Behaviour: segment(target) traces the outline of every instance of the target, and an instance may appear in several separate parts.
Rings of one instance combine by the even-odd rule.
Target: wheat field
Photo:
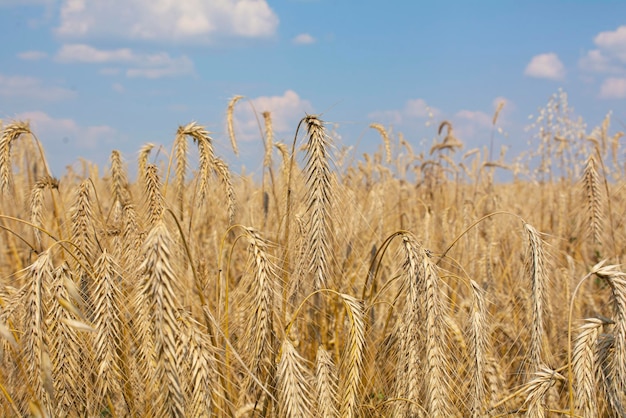
[[[238,150],[232,113],[240,95],[228,103],[228,137],[215,139],[197,122],[179,127],[171,145],[161,148],[146,143],[134,158],[112,150],[107,168],[88,163],[52,178],[40,140],[46,132],[34,132],[26,121],[4,121],[0,139],[0,387],[1,416],[74,417],[383,417],[624,416],[626,397],[626,276],[620,264],[626,249],[626,185],[621,133],[611,128],[611,117],[592,130],[569,114],[557,97],[546,105],[532,126],[537,132],[526,153],[489,159],[490,149],[465,149],[449,121],[443,121],[430,149],[417,149],[412,141],[378,123],[370,126],[381,135],[380,151],[356,157],[335,143],[327,125],[316,115],[307,115],[294,128],[293,143],[275,141],[270,112],[263,113],[263,174],[257,177],[233,173],[213,148],[217,140]],[[508,173],[510,180],[500,182],[498,173]],[[497,130],[499,108],[492,122]]]

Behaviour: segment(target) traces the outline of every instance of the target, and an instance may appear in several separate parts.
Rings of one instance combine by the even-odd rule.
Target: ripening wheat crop
[[[70,169],[58,179],[51,175],[39,140],[47,132],[33,132],[26,121],[5,122],[0,132],[0,416],[291,417],[344,417],[623,416],[626,412],[626,274],[620,263],[626,249],[626,193],[621,132],[611,132],[609,118],[591,132],[572,118],[563,94],[550,101],[532,128],[541,127],[531,149],[519,156],[490,159],[488,149],[465,150],[450,121],[442,121],[431,148],[418,150],[411,140],[378,123],[370,125],[381,137],[379,151],[356,159],[338,145],[323,120],[313,114],[301,119],[293,143],[282,143],[273,132],[270,112],[264,113],[262,174],[255,177],[235,174],[215,151],[213,135],[196,122],[177,128],[169,153],[155,154],[151,143],[142,147],[137,162],[113,149],[107,168],[84,164],[80,172]],[[240,96],[228,103],[228,137],[216,139],[237,149],[233,109]]]

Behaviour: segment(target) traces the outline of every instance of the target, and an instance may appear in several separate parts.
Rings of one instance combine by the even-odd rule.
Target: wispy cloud
[[[44,59],[48,57],[48,53],[41,51],[32,50],[30,51],[24,51],[17,54],[18,58],[29,61],[38,61]]]
[[[19,97],[36,100],[51,101],[56,101],[70,99],[76,97],[76,92],[62,87],[45,85],[42,80],[37,78],[24,76],[9,76],[0,74],[0,97],[11,98]]]
[[[301,33],[293,38],[292,41],[294,44],[301,45],[308,45],[313,44],[317,41],[316,40],[313,36],[307,33]]]
[[[138,53],[129,48],[125,48],[106,50],[97,48],[84,44],[65,44],[56,54],[55,59],[60,62],[69,63],[114,64],[127,65],[125,73],[128,77],[142,77],[154,79],[169,76],[179,76],[194,73],[194,63],[185,55],[173,58],[168,53],[162,52],[152,54]],[[120,72],[119,69],[108,67],[101,69],[101,74],[114,75]]]
[[[229,0],[213,1],[191,0],[186,1],[172,0],[114,0],[102,1],[80,0],[64,0],[61,7],[60,24],[56,31],[61,37],[83,38],[103,35],[125,39],[133,39],[159,41],[209,41],[219,36],[232,36],[253,38],[272,36],[280,23],[278,17],[265,0]]]
[[[438,117],[441,115],[441,111],[435,107],[429,106],[425,100],[421,98],[411,99],[406,101],[403,109],[381,110],[372,112],[367,116],[372,120],[387,124],[401,124],[412,120],[421,119],[433,119]]]
[[[525,75],[536,78],[541,78],[560,81],[564,79],[565,75],[565,68],[556,53],[545,53],[533,57],[527,66],[524,72]]]

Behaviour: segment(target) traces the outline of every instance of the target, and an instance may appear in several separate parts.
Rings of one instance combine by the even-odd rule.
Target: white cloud
[[[109,36],[133,39],[167,41],[209,41],[218,36],[263,37],[273,36],[280,20],[265,0],[220,0],[216,1],[196,0],[110,0],[106,1],[76,0],[64,0],[61,9],[60,24],[56,32],[63,37],[78,37]]]
[[[492,116],[482,111],[462,110],[456,113],[455,118],[465,121],[471,122],[481,127],[492,127]]]
[[[555,80],[563,80],[565,76],[565,70],[563,64],[555,53],[545,53],[533,57],[525,69],[524,74],[531,77]]]
[[[37,100],[54,101],[68,99],[76,97],[76,92],[62,87],[45,85],[41,79],[24,76],[7,76],[0,74],[0,97],[5,97],[12,98],[19,97]]]
[[[113,90],[118,93],[124,93],[125,91],[125,89],[123,85],[119,83],[114,83],[111,85]]]
[[[176,76],[194,73],[194,63],[185,55],[174,58],[164,52],[152,54],[137,53],[128,48],[124,48],[109,50],[98,49],[86,44],[68,44],[62,46],[55,57],[57,61],[68,63],[76,62],[85,63],[104,64],[114,63],[125,64],[129,67],[125,72],[128,77],[142,77],[155,79],[167,76]],[[104,68],[100,72],[106,75],[115,75],[121,71],[116,68]]]
[[[298,123],[307,113],[312,113],[312,105],[308,100],[302,99],[294,90],[288,90],[281,96],[263,96],[252,99],[248,102],[244,99],[236,105],[234,114],[235,120],[235,130],[238,125],[241,132],[240,137],[244,140],[257,140],[260,136],[259,127],[257,117],[262,121],[262,113],[266,111],[271,112],[272,125],[273,129],[276,134],[294,133]],[[255,117],[254,110],[258,113]]]
[[[600,33],[594,37],[594,43],[601,49],[616,57],[623,62],[626,63],[626,24],[613,31],[606,31]]]
[[[82,126],[72,119],[60,118],[54,118],[46,113],[41,111],[30,111],[15,115],[14,120],[24,120],[29,121],[33,131],[42,141],[50,143],[66,142],[70,142],[79,149],[88,150],[94,149],[102,142],[108,142],[117,135],[117,131],[113,128],[107,125],[87,126]]]
[[[301,33],[293,38],[292,42],[295,44],[302,45],[308,45],[313,44],[317,41],[316,40],[313,36],[307,33]]]
[[[612,77],[606,79],[602,84],[600,90],[600,97],[608,99],[622,99],[626,98],[626,78],[618,78]]]
[[[57,61],[64,62],[101,63],[118,62],[132,62],[137,60],[138,58],[129,48],[125,48],[112,50],[100,50],[85,44],[64,44],[57,53],[55,57]]]
[[[29,61],[36,61],[41,60],[47,57],[49,55],[45,52],[41,51],[32,50],[30,51],[24,51],[17,54],[18,58]]]
[[[387,124],[401,124],[411,120],[420,119],[433,119],[438,117],[442,114],[439,109],[429,106],[424,99],[418,98],[416,99],[408,99],[402,109],[376,111],[372,112],[367,116],[372,120]]]

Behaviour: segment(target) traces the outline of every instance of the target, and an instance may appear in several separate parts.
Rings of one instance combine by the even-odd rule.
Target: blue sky
[[[322,113],[325,121],[333,123],[339,146],[352,146],[356,156],[377,149],[381,141],[377,132],[367,127],[375,121],[395,133],[402,132],[416,150],[428,152],[440,120],[450,120],[466,149],[490,144],[492,116],[499,100],[506,103],[498,123],[504,134],[495,133],[495,145],[508,145],[514,153],[525,148],[531,134],[524,129],[531,115],[561,88],[568,94],[569,103],[590,127],[599,124],[607,112],[613,111],[613,131],[626,130],[626,1],[468,1],[408,2],[297,0],[270,1],[254,0],[0,0],[0,118],[6,123],[14,119],[28,119],[45,148],[57,176],[80,156],[105,165],[111,149],[118,149],[132,165],[141,146],[148,141],[170,147],[178,126],[196,120],[212,132],[216,153],[225,158],[237,172],[244,165],[248,173],[261,170],[262,142],[253,109],[272,112],[276,141],[291,141],[299,119],[307,113]],[[246,97],[236,105],[235,124],[241,155],[235,158],[229,146],[225,119],[227,102],[236,94]]]

